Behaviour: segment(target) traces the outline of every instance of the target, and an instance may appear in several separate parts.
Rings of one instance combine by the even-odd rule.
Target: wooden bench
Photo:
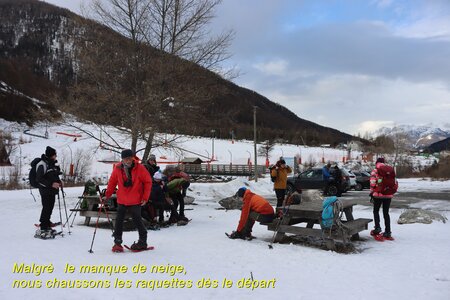
[[[71,209],[71,211],[78,211],[81,217],[85,217],[84,225],[89,226],[91,218],[109,218],[115,227],[115,221],[117,217],[117,211],[113,210],[105,210],[108,212],[106,213],[104,208],[101,208],[100,213],[99,212],[98,205],[100,205],[100,199],[98,195],[96,196],[85,196],[79,197],[81,201],[86,203],[87,207],[86,209]],[[131,218],[131,214],[127,212],[124,218]]]

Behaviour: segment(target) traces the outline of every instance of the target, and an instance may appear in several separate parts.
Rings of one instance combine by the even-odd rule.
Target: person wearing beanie
[[[42,208],[40,216],[40,228],[35,232],[35,237],[43,239],[54,238],[56,231],[51,227],[55,225],[50,220],[55,202],[55,197],[59,192],[59,188],[62,187],[62,182],[59,176],[61,172],[56,159],[57,155],[56,150],[49,146],[47,146],[44,154],[42,154],[40,159],[34,159],[38,161],[32,168],[36,168],[36,182],[41,198],[42,204]]]
[[[114,231],[114,245],[112,249],[113,252],[123,252],[122,242],[123,227],[123,223],[127,210],[131,213],[133,222],[139,233],[139,240],[131,245],[132,250],[147,250],[147,231],[142,221],[141,214],[141,207],[147,203],[151,192],[152,180],[145,167],[135,160],[133,151],[130,149],[124,149],[121,154],[122,161],[114,167],[113,171],[109,179],[107,189],[105,195],[106,199],[110,198],[115,190],[116,186],[118,187],[117,194],[117,201],[118,205]]]
[[[371,235],[378,239],[392,239],[389,210],[392,199],[394,194],[397,190],[398,186],[398,182],[395,178],[395,172],[393,168],[385,163],[385,160],[382,156],[376,159],[376,167],[372,170],[370,178],[370,192],[371,202],[374,204],[373,211],[375,226],[374,230],[371,231]],[[383,215],[385,226],[385,231],[380,238],[382,231],[381,229],[379,211],[382,205],[383,209]]]
[[[275,178],[274,183],[274,190],[276,195],[277,201],[277,211],[281,210],[286,196],[287,180],[288,174],[292,173],[292,169],[286,163],[284,159],[281,156],[280,159],[271,170],[271,178]]]
[[[236,192],[236,196],[242,199],[243,205],[240,218],[237,229],[230,234],[228,238],[235,239],[239,238],[244,239],[249,239],[249,240],[253,238],[251,234],[253,226],[256,221],[263,223],[268,223],[272,222],[275,217],[273,208],[267,200],[261,196],[256,194],[252,192],[248,189],[243,187]]]
[[[157,167],[156,156],[152,154],[150,154],[148,158],[146,163],[144,165],[152,177],[154,176],[154,174],[160,170],[160,167],[158,165]]]

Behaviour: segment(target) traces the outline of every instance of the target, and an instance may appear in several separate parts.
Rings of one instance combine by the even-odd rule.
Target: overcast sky
[[[382,126],[391,126],[397,124],[433,124],[450,129],[450,0],[308,0],[224,0],[217,10],[217,17],[212,25],[215,30],[234,29],[236,34],[231,50],[233,56],[228,63],[237,67],[243,75],[234,80],[237,84],[254,90],[275,102],[282,104],[302,118],[352,134],[364,133]],[[80,0],[46,0],[79,13]]]

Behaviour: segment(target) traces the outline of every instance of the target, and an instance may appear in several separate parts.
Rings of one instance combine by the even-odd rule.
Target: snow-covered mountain
[[[391,128],[387,127],[383,127],[374,132],[373,136],[377,136],[384,135],[395,138],[396,135],[405,135],[408,139],[411,148],[416,149],[421,149],[426,147],[434,143],[445,139],[450,137],[450,128],[448,123],[438,127],[432,124],[422,125],[404,125],[398,125]]]

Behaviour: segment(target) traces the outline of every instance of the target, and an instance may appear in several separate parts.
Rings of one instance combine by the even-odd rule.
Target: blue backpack
[[[322,228],[331,228],[333,224],[334,220],[334,216],[333,207],[334,203],[338,200],[336,196],[332,196],[330,197],[326,197],[323,201],[322,222],[321,221]]]

